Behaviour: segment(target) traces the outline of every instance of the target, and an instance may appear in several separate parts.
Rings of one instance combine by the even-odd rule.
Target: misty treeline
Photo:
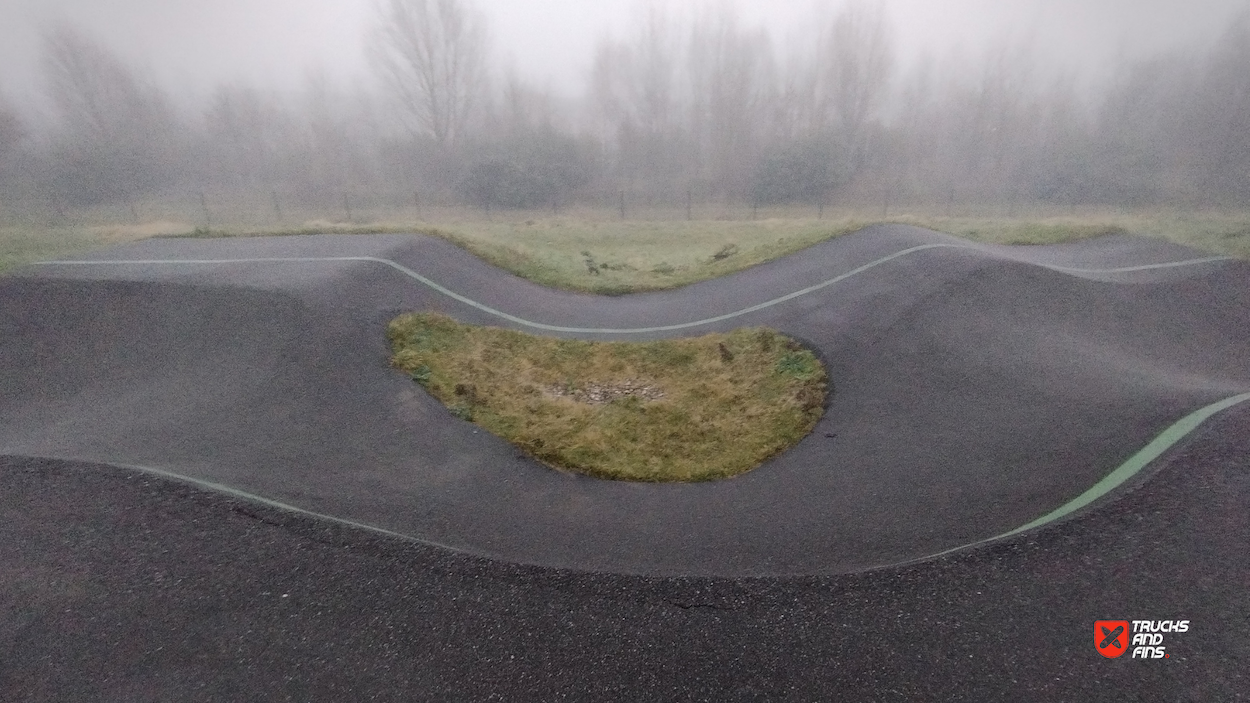
[[[812,27],[810,41],[779,48],[763,29],[743,25],[729,10],[714,10],[679,22],[655,9],[642,16],[625,38],[604,38],[588,62],[590,80],[578,97],[560,96],[493,65],[486,17],[462,0],[384,0],[365,44],[376,80],[348,89],[312,73],[299,89],[280,92],[246,84],[218,85],[203,104],[181,105],[97,39],[72,26],[53,26],[43,36],[43,80],[52,109],[43,119],[0,100],[0,212],[46,212],[189,193],[244,192],[272,197],[274,208],[337,205],[397,206],[455,202],[483,208],[557,208],[577,202],[617,205],[618,197],[655,204],[715,201],[752,204],[984,207],[1109,205],[1250,206],[1250,14],[1234,20],[1219,40],[1200,51],[1162,55],[1127,65],[1096,86],[1038,63],[1026,48],[1002,44],[974,57],[901,66],[892,30],[879,10],[857,4]]]

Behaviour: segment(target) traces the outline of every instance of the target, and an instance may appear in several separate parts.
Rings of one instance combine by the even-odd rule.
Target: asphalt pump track
[[[659,588],[671,607],[749,612],[762,624],[805,603],[838,603],[823,619],[832,628],[884,607],[941,617],[967,589],[1004,579],[971,622],[1034,597],[1064,603],[1045,577],[1080,567],[1118,582],[1090,551],[1122,556],[1129,569],[1163,560],[1223,573],[1196,608],[1217,615],[1245,596],[1245,539],[1246,409],[1250,382],[1250,265],[1151,240],[1112,237],[1050,247],[994,247],[910,227],[878,226],[733,275],[671,291],[606,298],[550,290],[510,276],[435,237],[393,235],[143,241],[67,262],[27,267],[0,281],[0,423],[6,522],[15,540],[5,587],[14,603],[43,612],[22,584],[57,580],[40,569],[75,554],[124,579],[135,530],[155,519],[180,557],[148,555],[153,563],[225,551],[226,569],[208,579],[222,589],[253,555],[230,531],[241,514],[259,551],[280,545],[274,564],[308,564],[309,551],[367,543],[393,569],[406,558],[444,573],[443,589],[492,573],[491,600],[534,578],[576,604]],[[808,439],[753,471],[730,480],[690,485],[648,485],[601,481],[550,470],[449,412],[387,363],[384,323],[406,310],[440,310],[464,321],[590,339],[653,339],[764,324],[805,341],[824,359],[835,389],[823,419]],[[915,693],[918,679],[875,675],[867,668],[809,679],[811,685],[899,686]],[[1208,675],[1206,692],[1237,690],[1229,659],[1192,665]],[[1192,529],[1143,546],[1119,542],[1116,535],[1187,525]],[[762,679],[724,681],[725,691],[775,690],[785,666]],[[119,538],[85,557],[67,529]],[[1184,588],[1184,577],[1155,570],[1138,573],[1157,587]],[[886,627],[862,651],[898,654]],[[360,574],[313,573],[314,590]],[[1086,629],[1097,614],[1055,609]],[[206,527],[199,539],[171,513]],[[1056,629],[1050,642],[1089,639]],[[1051,671],[1042,665],[1029,680],[1040,686]],[[777,583],[795,602],[772,602],[776,588]],[[1244,662],[1245,644],[1236,640],[1229,651]],[[104,598],[126,613],[125,596]],[[1230,627],[1244,640],[1244,616]],[[648,618],[623,613],[625,626]]]

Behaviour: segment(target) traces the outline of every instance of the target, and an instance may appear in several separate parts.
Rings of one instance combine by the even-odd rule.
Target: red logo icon
[[[1103,656],[1109,658],[1119,657],[1127,651],[1129,639],[1129,621],[1095,621],[1094,626],[1094,642],[1096,650]]]

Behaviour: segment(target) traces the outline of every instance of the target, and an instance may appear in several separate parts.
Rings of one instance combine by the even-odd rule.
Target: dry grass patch
[[[148,236],[145,232],[124,228],[104,227],[100,228],[54,227],[29,224],[7,225],[0,224],[0,272],[36,261],[68,256],[98,248],[137,240]]]
[[[675,288],[739,271],[801,250],[819,242],[857,230],[863,223],[850,218],[820,221],[813,219],[772,219],[753,221],[621,221],[580,219],[569,217],[548,217],[522,220],[450,224],[434,232],[494,265],[541,284],[562,289],[610,295]]]
[[[816,356],[792,339],[763,327],[691,338],[650,342],[597,342],[541,337],[504,329],[465,325],[437,313],[410,313],[391,321],[388,332],[394,353],[393,362],[450,409],[452,413],[510,441],[549,466],[610,479],[654,482],[715,480],[743,473],[798,442],[811,431],[824,411],[828,376]]]

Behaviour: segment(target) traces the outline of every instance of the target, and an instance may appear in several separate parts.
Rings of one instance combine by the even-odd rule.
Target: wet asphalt
[[[1034,264],[1104,268],[1175,260],[1195,253],[1144,240],[1116,238],[1059,247],[925,251],[784,304],[705,328],[768,324],[813,343],[831,369],[836,394],[810,440],[741,479],[697,486],[637,487],[550,472],[450,415],[386,365],[383,323],[398,310],[433,307],[477,323],[500,321],[363,262],[223,265],[190,270],[159,266],[30,268],[0,281],[0,607],[0,698],[7,700],[1066,700],[1237,700],[1246,686],[1250,569],[1250,411],[1238,406],[1211,419],[1118,492],[1066,522],[938,559],[880,569],[1012,529],[1077,495],[1181,415],[1250,387],[1250,277],[1243,262],[1121,273],[1061,273]],[[395,237],[144,243],[99,254],[105,258],[373,255],[398,261],[484,303],[527,319],[573,326],[626,327],[698,320],[788,293],[908,246],[947,240],[912,228],[877,228],[730,277],[669,292],[603,300],[539,288],[502,274],[436,239]],[[1091,645],[1095,619],[1190,619],[1191,631],[1168,637],[1166,661],[1104,660]],[[413,536],[390,538],[117,466],[150,466]]]

